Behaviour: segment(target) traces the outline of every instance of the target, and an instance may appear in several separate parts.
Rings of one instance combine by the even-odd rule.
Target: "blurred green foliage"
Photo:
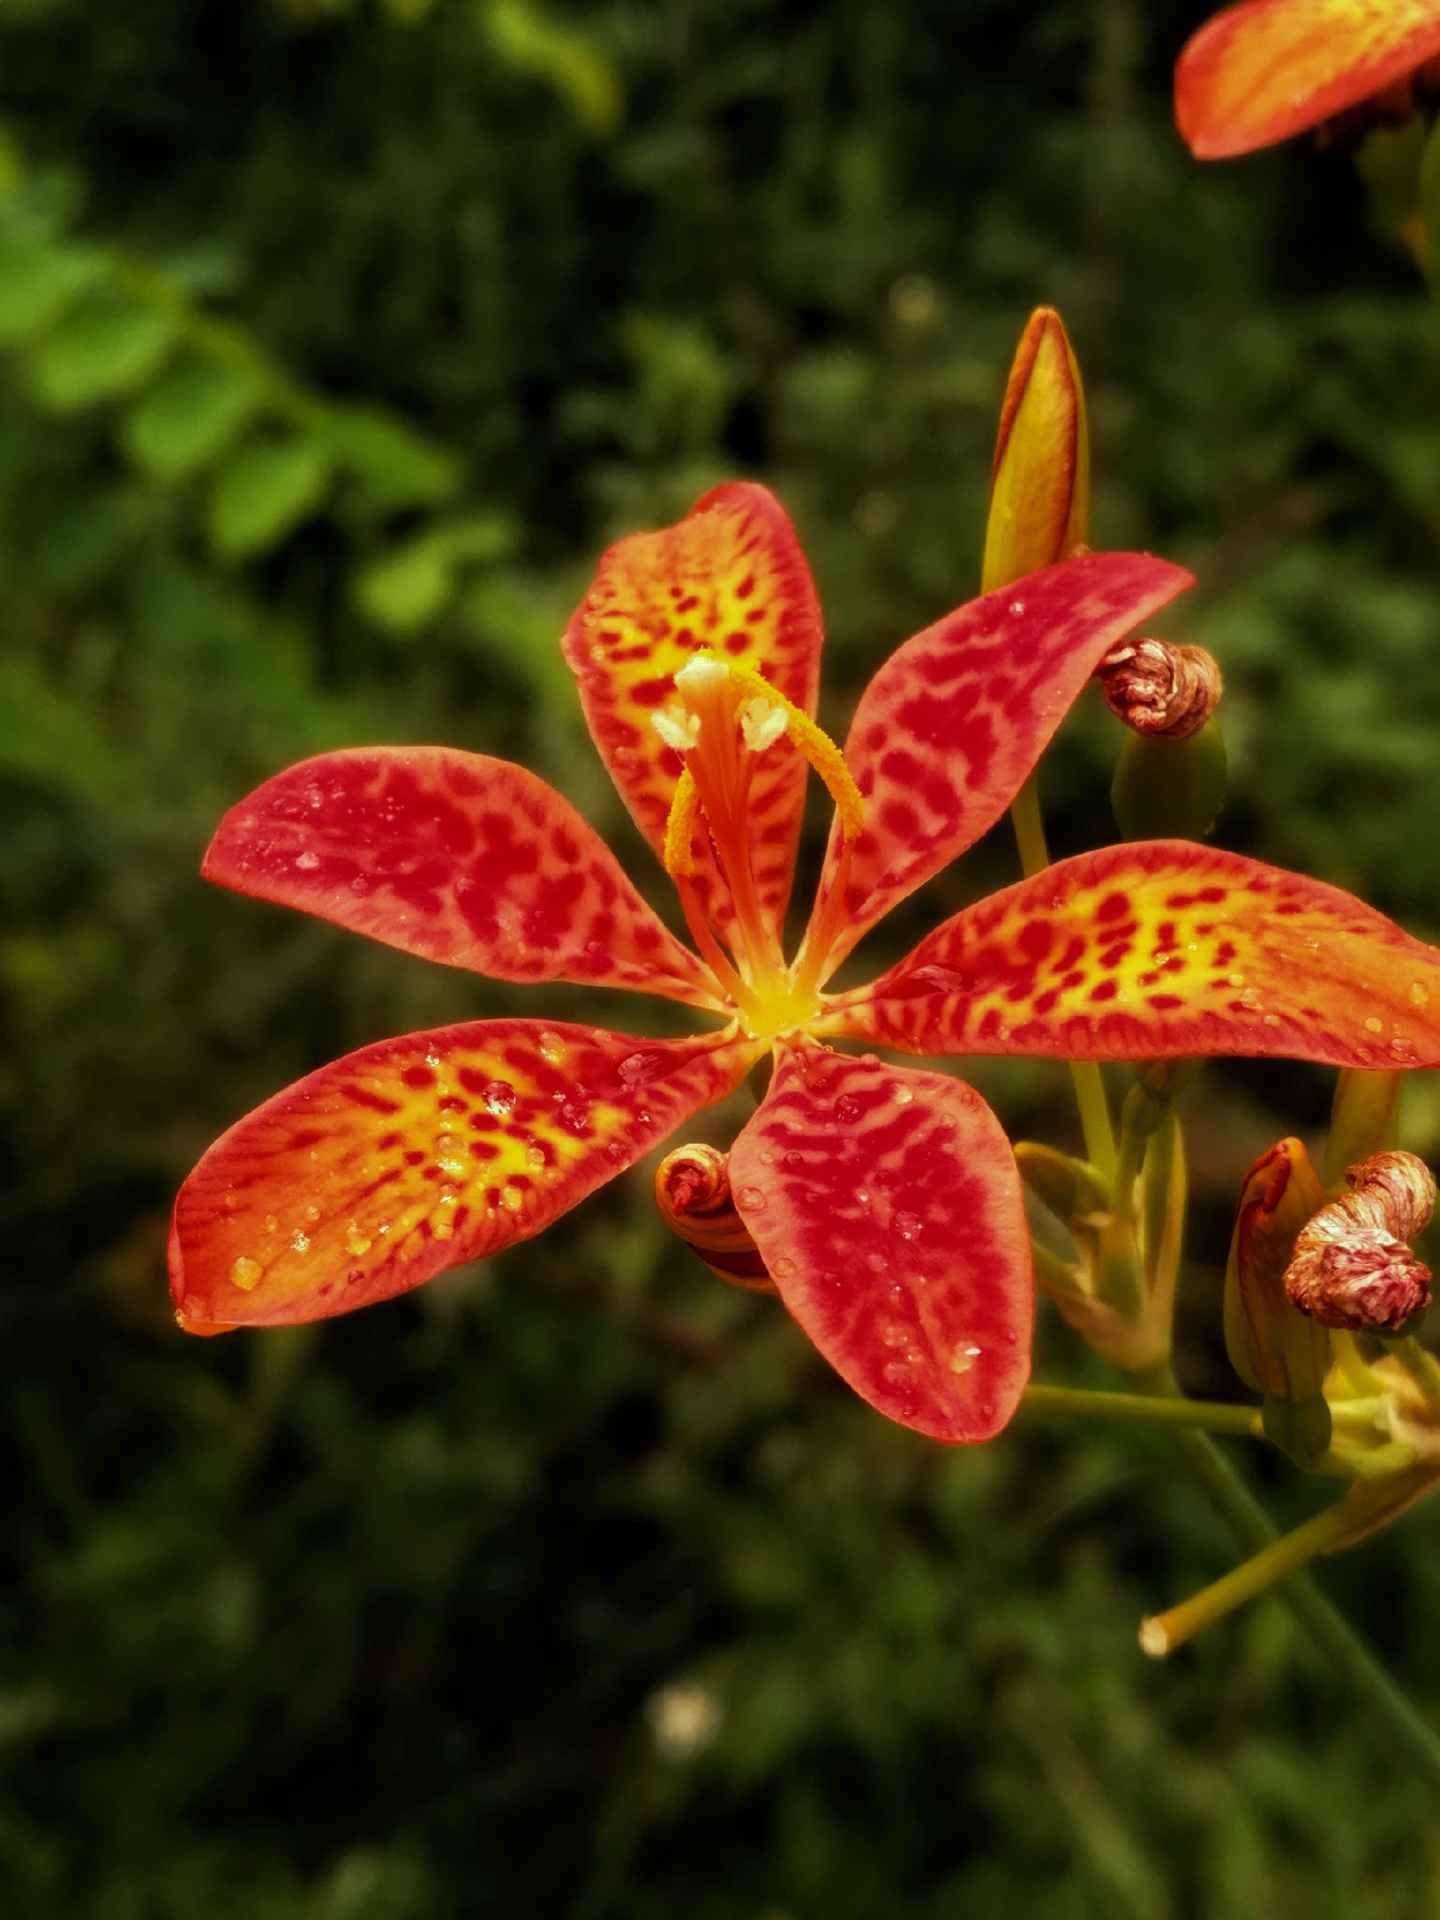
[[[182,1343],[163,1299],[165,1217],[174,1186],[211,1137],[267,1092],[334,1054],[391,1031],[538,1002],[200,887],[198,855],[223,808],[286,761],[342,743],[439,739],[528,760],[651,872],[585,742],[555,641],[601,544],[740,471],[777,485],[801,525],[828,610],[831,725],[890,646],[975,589],[993,418],[1014,338],[1035,301],[1061,306],[1087,371],[1096,437],[1096,544],[1153,544],[1202,578],[1169,625],[1222,657],[1232,769],[1222,840],[1347,885],[1434,937],[1440,810],[1436,321],[1404,259],[1383,249],[1345,156],[1294,149],[1207,171],[1187,160],[1168,125],[1168,63],[1207,5],[1121,0],[808,5],[795,0],[125,0],[12,0],[0,13],[0,796],[0,1125],[9,1377],[0,1419],[14,1499],[0,1631],[0,1910],[21,1920],[436,1920],[503,1911],[604,1920],[1000,1915],[1206,1920],[1253,1912],[1380,1920],[1430,1910],[1439,1872],[1432,1807],[1272,1604],[1159,1670],[1142,1664],[1133,1623],[1222,1570],[1232,1546],[1158,1441],[1017,1429],[989,1450],[945,1454],[874,1419],[823,1371],[772,1304],[728,1293],[661,1237],[638,1173],[534,1245],[379,1312],[292,1335]],[[1229,1392],[1218,1345],[1218,1267],[1242,1170],[1277,1133],[1320,1124],[1326,1075],[1237,1065],[1209,1071],[1191,1105],[1197,1210],[1180,1363],[1197,1388]],[[1432,1711],[1440,1695],[1433,1515],[1326,1569],[1325,1582]],[[1107,837],[1114,730],[1086,701],[1045,769],[1052,842],[1065,853]],[[1029,1065],[979,1075],[1014,1131],[1074,1143],[1063,1074]],[[1000,832],[871,943],[900,942],[1015,869]],[[1408,1142],[1435,1155],[1440,1098],[1414,1085]],[[1048,1327],[1040,1370],[1092,1378],[1071,1340]],[[1314,1494],[1277,1479],[1271,1503],[1293,1518]]]

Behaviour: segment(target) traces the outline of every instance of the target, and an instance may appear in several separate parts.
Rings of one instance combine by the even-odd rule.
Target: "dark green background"
[[[0,1062],[5,1592],[0,1597],[0,1913],[31,1920],[438,1920],[495,1913],[595,1920],[1204,1919],[1260,1913],[1379,1920],[1431,1910],[1440,1830],[1430,1796],[1269,1602],[1159,1668],[1137,1652],[1136,1621],[1223,1571],[1233,1547],[1160,1439],[1019,1427],[986,1450],[943,1452],[878,1420],[828,1374],[774,1304],[728,1291],[662,1235],[637,1172],[532,1245],[377,1312],[288,1335],[185,1342],[168,1319],[162,1252],[172,1190],[212,1136],[268,1092],[342,1050],[409,1027],[503,1011],[571,1013],[576,996],[492,987],[200,885],[198,856],[223,808],[289,760],[342,743],[443,740],[536,765],[655,877],[586,743],[556,638],[606,539],[675,516],[716,479],[751,473],[780,489],[810,550],[827,611],[830,727],[893,644],[975,590],[994,415],[1016,334],[1038,300],[1063,308],[1092,397],[1096,544],[1153,545],[1202,579],[1165,627],[1222,657],[1233,774],[1220,840],[1354,888],[1422,934],[1440,935],[1440,655],[1435,320],[1412,269],[1374,237],[1348,158],[1304,145],[1209,170],[1189,160],[1169,124],[1169,66],[1207,7],[1173,0],[831,0],[236,0],[3,0],[0,35]],[[1207,1072],[1189,1107],[1196,1199],[1179,1363],[1194,1390],[1232,1392],[1218,1337],[1218,1269],[1243,1168],[1280,1132],[1321,1126],[1327,1075],[1233,1063]],[[1428,1510],[1322,1573],[1427,1711],[1440,1706],[1440,1567]],[[1059,852],[1105,841],[1116,731],[1090,694],[1046,764],[1046,810]],[[1015,1133],[1077,1141],[1062,1068],[986,1066],[979,1080]],[[871,941],[875,961],[1016,869],[1002,829]],[[1041,1375],[1103,1381],[1069,1335],[1046,1324]],[[1440,1148],[1440,1098],[1422,1078],[1409,1089],[1409,1145]],[[1278,1519],[1309,1512],[1320,1491],[1255,1461]],[[644,1032],[649,1006],[589,998],[588,1013]],[[697,1702],[699,1740],[663,1737]]]

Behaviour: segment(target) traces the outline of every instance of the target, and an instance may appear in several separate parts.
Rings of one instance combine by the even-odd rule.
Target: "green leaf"
[[[55,328],[32,350],[31,373],[42,402],[57,411],[76,411],[143,384],[158,368],[177,342],[181,325],[178,316],[163,309],[140,306],[111,295],[97,294],[64,315]]]
[[[326,431],[341,461],[360,480],[367,502],[382,513],[408,507],[439,504],[454,494],[461,481],[461,464],[456,455],[384,412],[369,407],[349,406],[336,410]]]
[[[44,243],[32,237],[7,236],[0,240],[0,346],[18,345],[48,327],[105,272],[108,262],[97,250]]]
[[[408,543],[370,562],[356,575],[351,592],[359,609],[376,623],[397,632],[410,634],[428,622],[442,609],[451,592],[454,571],[441,543],[427,536]]]
[[[574,27],[553,21],[530,0],[483,0],[479,15],[497,55],[512,67],[542,80],[566,101],[578,119],[593,132],[604,135],[613,131],[619,121],[623,106],[618,80],[612,67]]]
[[[295,436],[249,442],[225,463],[216,476],[209,500],[208,529],[211,544],[220,555],[232,559],[249,558],[278,544],[316,508],[325,495],[333,474],[332,449],[314,438]]]
[[[135,464],[158,479],[173,481],[191,475],[216,459],[254,415],[263,400],[259,380],[209,362],[194,360],[168,369],[146,395],[126,415],[120,426],[120,441]]]
[[[358,607],[376,623],[402,633],[413,633],[440,613],[453,591],[457,574],[464,566],[494,563],[514,551],[516,532],[514,521],[502,513],[480,513],[430,530],[400,544],[366,564],[355,577],[351,591]]]

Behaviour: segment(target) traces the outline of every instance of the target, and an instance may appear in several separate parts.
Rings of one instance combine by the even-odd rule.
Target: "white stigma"
[[[763,752],[778,741],[787,732],[789,717],[785,709],[758,696],[746,702],[739,711],[739,722],[746,747],[754,753]]]
[[[674,675],[676,690],[689,699],[702,699],[727,682],[730,677],[724,663],[701,653],[692,659]]]
[[[682,755],[693,749],[699,739],[701,724],[700,716],[681,707],[675,706],[652,713],[651,724],[663,743]]]

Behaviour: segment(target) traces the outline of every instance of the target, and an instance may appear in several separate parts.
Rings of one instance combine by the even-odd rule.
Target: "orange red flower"
[[[897,650],[862,695],[843,753],[814,723],[822,630],[812,579],[787,516],[763,487],[737,483],[709,493],[678,526],[621,540],[606,556],[563,641],[595,740],[625,803],[676,884],[694,947],[669,932],[589,826],[555,790],[519,765],[437,746],[329,753],[277,775],[225,816],[204,861],[207,877],[453,966],[516,982],[563,980],[653,993],[690,1005],[707,1025],[691,1038],[659,1040],[547,1020],[476,1020],[378,1042],[310,1075],[229,1129],[186,1180],[175,1205],[169,1264],[179,1323],[195,1333],[316,1320],[407,1292],[442,1270],[530,1238],[775,1056],[772,1085],[729,1155],[733,1201],[785,1305],[828,1360],[880,1412],[945,1442],[986,1439],[1009,1419],[1027,1375],[1033,1280],[1019,1181],[1006,1135],[978,1093],[953,1076],[832,1049],[843,1038],[914,1054],[1016,1053],[1102,1061],[1244,1053],[1386,1068],[1440,1064],[1440,955],[1336,889],[1186,842],[1137,842],[1068,860],[953,917],[870,986],[831,993],[834,971],[874,922],[967,848],[1005,812],[1087,679],[1121,638],[1189,583],[1183,571],[1144,554],[1081,555],[950,613]],[[809,924],[792,958],[781,947],[809,769],[829,787],[836,813]]]

